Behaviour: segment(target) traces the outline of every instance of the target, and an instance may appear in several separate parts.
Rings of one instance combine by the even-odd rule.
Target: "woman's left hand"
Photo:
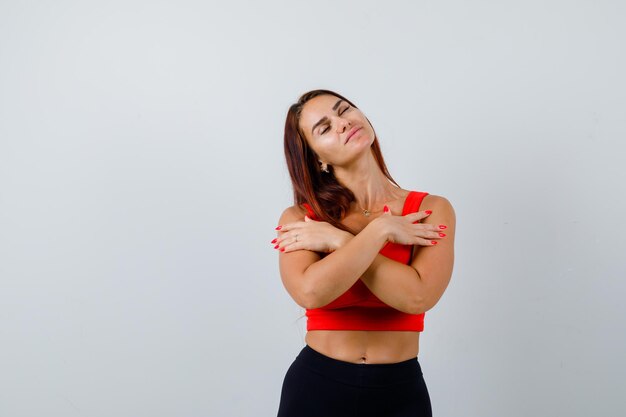
[[[312,220],[306,215],[303,221],[285,224],[280,226],[279,236],[272,241],[276,249],[285,252],[289,252],[303,249],[317,252],[328,253],[332,252],[344,245],[354,236],[348,232],[337,228],[326,222]]]

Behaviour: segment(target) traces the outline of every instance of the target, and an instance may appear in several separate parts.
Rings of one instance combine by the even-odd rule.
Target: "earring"
[[[328,167],[327,163],[322,163],[321,168],[322,171],[326,173],[329,173]]]

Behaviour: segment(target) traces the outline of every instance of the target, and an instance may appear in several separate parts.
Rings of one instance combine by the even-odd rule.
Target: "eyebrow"
[[[329,120],[328,119],[325,115],[322,119],[321,119],[312,127],[311,132],[313,135],[313,131],[321,124]],[[345,101],[343,99],[339,99],[334,105],[332,108],[333,111],[335,111],[341,103],[341,102]]]

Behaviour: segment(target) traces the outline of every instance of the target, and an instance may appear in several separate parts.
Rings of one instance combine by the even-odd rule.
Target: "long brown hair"
[[[322,89],[317,89],[304,93],[297,102],[291,105],[287,113],[284,135],[284,148],[286,160],[293,187],[294,197],[294,204],[300,205],[308,203],[319,220],[325,221],[340,229],[351,231],[340,223],[349,210],[351,202],[355,201],[355,197],[351,190],[340,183],[335,177],[332,166],[328,166],[329,173],[322,172],[317,155],[309,146],[299,125],[301,113],[305,104],[313,98],[322,95],[331,95],[346,101],[353,107],[358,108],[350,100],[333,91]],[[399,187],[388,171],[382,154],[376,133],[371,149],[374,157],[383,174],[394,184]]]

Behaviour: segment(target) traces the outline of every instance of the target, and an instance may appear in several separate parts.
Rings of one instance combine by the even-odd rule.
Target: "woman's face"
[[[308,144],[317,154],[321,161],[334,166],[340,166],[348,164],[368,151],[375,138],[374,131],[362,112],[345,101],[333,95],[322,95],[309,100],[303,107],[300,118],[300,128]]]

